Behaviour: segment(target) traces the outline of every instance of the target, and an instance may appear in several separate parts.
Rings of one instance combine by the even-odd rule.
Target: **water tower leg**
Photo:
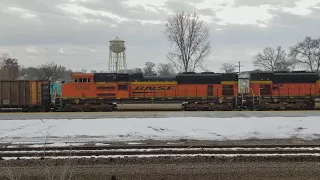
[[[119,67],[119,57],[117,52],[116,54],[116,73],[118,73]]]
[[[109,66],[108,71],[111,72],[112,70],[112,66],[113,62],[112,57],[112,53],[110,49],[109,51]]]
[[[124,69],[124,73],[126,73],[127,69],[126,56],[126,51],[123,51],[123,59]]]

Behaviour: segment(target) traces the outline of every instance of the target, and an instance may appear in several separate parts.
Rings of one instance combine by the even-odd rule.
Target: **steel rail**
[[[10,148],[4,147],[0,148],[0,152],[5,151],[34,151],[47,150],[45,151],[54,150],[107,150],[128,149],[153,149],[157,148],[158,149],[163,148],[161,149],[176,148],[186,148],[184,149],[191,148],[319,148],[320,150],[320,145],[314,144],[307,145],[303,144],[299,144],[295,145],[291,144],[283,144],[275,145],[271,144],[267,145],[209,145],[194,145],[190,144],[180,145],[142,145],[138,144],[140,145],[117,145],[95,146],[72,146],[54,147],[43,145],[43,147],[8,147]]]
[[[97,149],[93,150],[83,150],[85,149],[77,150],[63,150],[49,151],[45,150],[37,151],[10,151],[9,148],[5,151],[0,151],[0,158],[9,157],[16,157],[14,158],[23,157],[53,157],[88,156],[118,156],[155,155],[217,155],[258,155],[269,154],[279,155],[284,154],[297,155],[301,154],[308,155],[320,154],[320,149],[318,148],[299,149],[281,148],[276,149],[272,148],[258,149],[254,149],[250,148],[246,149],[221,149],[217,148],[209,149],[201,149],[192,147],[194,148],[187,148],[183,149],[179,148],[163,149],[142,149],[136,150],[122,149],[102,150],[98,151]]]

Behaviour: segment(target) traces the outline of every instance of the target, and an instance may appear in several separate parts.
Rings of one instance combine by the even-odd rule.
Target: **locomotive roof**
[[[127,76],[144,77],[168,77],[185,76],[218,76],[233,75],[237,75],[237,73],[222,73],[206,72],[196,73],[190,72],[186,72],[188,73],[180,73],[175,76],[147,76],[142,73],[130,73],[132,74],[124,73],[96,73],[93,75],[102,76]]]
[[[99,82],[120,81],[177,81],[183,83],[195,83],[199,82],[208,83],[217,83],[223,81],[236,81],[239,79],[237,73],[224,73],[204,72],[200,73],[190,72],[180,73],[176,75],[170,76],[146,76],[142,73],[135,73],[131,74],[123,73],[95,73],[94,75],[95,81]],[[279,83],[283,83],[314,82],[319,79],[319,75],[317,73],[304,71],[296,71],[288,72],[284,71],[272,72],[263,71],[263,72],[255,71],[250,73],[249,71],[250,79],[254,81],[273,81]],[[92,73],[75,73],[75,76],[88,75]]]
[[[176,80],[176,76],[144,76],[144,80],[149,81],[172,81]]]
[[[254,81],[271,81],[274,83],[314,83],[319,79],[319,75],[317,73],[304,71],[293,71],[291,72],[253,72],[249,75],[251,76],[250,79]]]
[[[275,72],[269,71],[253,71],[249,73],[252,74],[275,74],[275,75],[279,74],[290,75],[297,74],[301,75],[305,75],[309,74],[308,75],[312,74],[316,75],[317,74],[316,72],[304,71],[273,71]]]

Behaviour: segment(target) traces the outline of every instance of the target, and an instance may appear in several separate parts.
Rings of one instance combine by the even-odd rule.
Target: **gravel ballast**
[[[171,157],[149,158],[117,158],[113,159],[97,158],[66,160],[4,160],[0,161],[0,179],[22,179],[26,180],[31,179],[69,179],[70,174],[72,179],[83,180],[87,179],[104,180],[113,178],[124,180],[124,179],[145,180],[166,180],[173,179],[178,180],[195,179],[199,180],[218,179],[302,179],[320,179],[320,157],[303,156],[305,157],[192,157]]]

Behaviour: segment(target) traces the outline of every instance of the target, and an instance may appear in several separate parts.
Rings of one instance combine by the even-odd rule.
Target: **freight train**
[[[162,104],[164,105],[174,103],[181,104],[181,110],[190,110],[205,111],[223,110],[227,111],[238,110],[307,110],[320,109],[320,78],[317,73],[302,71],[295,71],[291,72],[254,72],[238,74],[236,73],[219,73],[207,72],[199,73],[191,72],[183,73],[173,76],[145,76],[141,73],[131,74],[109,73],[72,73],[72,82],[66,83],[51,83],[47,81],[0,81],[0,109],[6,109],[15,108],[24,111],[62,111],[66,112],[79,111],[89,112],[96,111],[113,111],[117,110],[117,105],[122,104],[134,104],[143,103]]]

